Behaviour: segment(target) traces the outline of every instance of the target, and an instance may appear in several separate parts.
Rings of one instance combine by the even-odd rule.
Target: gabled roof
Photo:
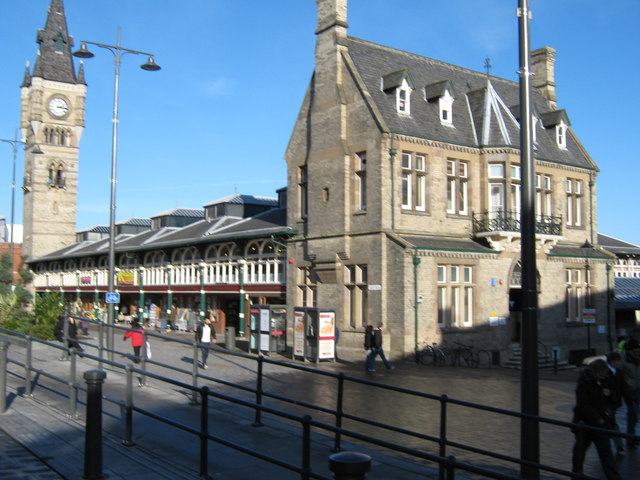
[[[545,128],[553,127],[558,125],[562,122],[568,126],[571,124],[565,110],[563,109],[549,112],[541,113],[540,117]]]
[[[411,79],[408,69],[405,68],[398,71],[387,74],[382,76],[382,90],[386,92],[386,91],[397,88],[401,86],[405,79],[410,88],[414,89],[413,83]]]
[[[518,83],[411,53],[376,44],[349,36],[345,42],[348,49],[346,54],[355,68],[356,74],[364,84],[368,98],[373,102],[383,129],[397,134],[443,142],[455,145],[479,148],[501,147],[508,146],[519,149],[519,124],[508,106],[519,105],[519,87]],[[431,85],[448,81],[456,93],[456,100],[453,104],[453,127],[441,124],[437,102],[429,102],[420,95],[411,95],[411,115],[398,115],[396,107],[396,100],[391,91],[386,92],[379,87],[387,74],[407,71],[415,85]],[[554,131],[541,129],[537,131],[537,140],[535,154],[536,159],[592,170],[597,168],[570,129],[567,136],[567,149],[558,147]],[[548,101],[534,90],[531,95],[531,110],[535,112],[552,112]]]
[[[447,80],[443,80],[438,82],[430,84],[425,87],[425,97],[429,102],[433,99],[443,97],[446,91],[449,91],[449,93],[454,99],[456,96],[451,81]]]

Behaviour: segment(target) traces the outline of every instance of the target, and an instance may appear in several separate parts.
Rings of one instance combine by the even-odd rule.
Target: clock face
[[[57,117],[62,117],[66,115],[69,109],[67,102],[63,98],[59,97],[53,97],[49,102],[48,107],[51,114]]]

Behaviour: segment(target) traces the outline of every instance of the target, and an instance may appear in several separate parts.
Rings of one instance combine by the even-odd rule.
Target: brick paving
[[[46,378],[38,378],[33,398],[23,397],[18,377],[10,375],[8,410],[0,419],[0,479],[17,480],[81,479],[83,464],[83,410],[80,404],[77,419],[68,415],[68,396],[51,395]],[[134,417],[134,447],[122,447],[122,411],[119,405],[103,402],[105,431],[103,451],[105,476],[110,479],[198,479],[198,446],[193,437],[142,417]],[[425,367],[411,363],[397,363],[394,373],[379,372],[372,376],[365,375],[361,352],[343,351],[339,363],[328,362],[318,365],[319,370],[336,372],[393,386],[402,387],[506,409],[519,410],[520,373],[512,370]],[[263,447],[268,454],[278,455],[294,464],[299,464],[299,434],[294,426],[268,418],[268,427],[253,428],[253,412],[211,400],[211,430],[256,450]],[[449,413],[449,439],[499,451],[507,440],[507,453],[518,456],[519,421],[497,420],[466,410],[452,409]],[[344,404],[352,409],[364,404],[373,418],[423,426],[426,433],[434,424],[433,409],[390,393],[372,395],[370,387],[350,385]],[[215,479],[253,480],[257,470],[263,478],[294,479],[300,475],[270,466],[219,445],[210,446],[210,476]],[[302,401],[333,397],[335,380],[320,376],[301,381],[303,373],[272,368],[265,364],[265,389],[284,393]],[[174,417],[188,425],[197,415],[198,409],[188,405],[188,393],[148,378],[148,387],[135,390],[136,405],[159,409],[159,414]],[[570,420],[576,372],[562,372],[558,377],[548,372],[540,372],[540,415],[562,420]],[[434,466],[405,461],[399,456],[344,442],[343,446],[372,454],[373,467],[368,479],[438,478]],[[567,470],[570,464],[572,436],[568,433],[541,427],[541,461]],[[252,386],[254,364],[242,358],[213,354],[207,375]],[[152,339],[154,360],[170,362],[187,372],[192,368],[192,347]],[[34,348],[34,367],[51,369],[62,376],[69,368],[69,362],[57,362],[58,355],[37,344]],[[313,470],[330,477],[326,464],[332,445],[330,439],[314,435]],[[624,478],[634,478],[640,466],[640,453],[631,450],[619,463]],[[108,368],[105,395],[122,390],[124,379]],[[587,474],[600,478],[601,472],[593,446],[589,452],[585,468]],[[78,361],[78,378],[83,371],[96,368],[96,363],[85,358]],[[22,347],[11,345],[9,357],[20,359]],[[116,338],[117,348],[128,354],[131,347]],[[192,335],[171,333],[172,337],[192,341]],[[181,380],[188,382],[189,375],[175,373]],[[230,389],[212,384],[222,394]],[[125,361],[125,356],[116,355],[115,361]],[[452,452],[465,460],[464,452]],[[208,383],[206,379],[199,379],[200,385]],[[483,466],[492,466],[485,458]],[[427,449],[435,454],[435,446]],[[65,392],[65,385],[56,388]]]

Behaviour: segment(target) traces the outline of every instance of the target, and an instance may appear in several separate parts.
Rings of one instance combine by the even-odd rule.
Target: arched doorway
[[[510,276],[509,291],[509,314],[511,329],[511,341],[515,343],[521,343],[522,305],[522,268],[520,260],[518,260],[515,265]],[[539,295],[540,292],[541,279],[538,270],[536,273],[536,290]]]

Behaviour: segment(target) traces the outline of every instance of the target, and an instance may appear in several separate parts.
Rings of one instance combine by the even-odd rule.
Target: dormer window
[[[563,122],[559,122],[561,123],[556,126],[556,137],[557,143],[560,148],[565,149],[567,148],[566,139],[567,129],[567,125]]]
[[[563,149],[567,149],[567,131],[570,124],[568,117],[565,110],[555,110],[553,111],[540,114],[540,118],[544,127],[547,129],[555,128],[555,132],[556,142],[559,148]]]
[[[448,126],[453,126],[453,103],[455,99],[455,96],[452,83],[448,80],[444,80],[426,86],[424,91],[425,93],[425,99],[427,102],[434,103],[437,99],[438,105],[438,113],[441,124]]]
[[[400,114],[406,115],[410,115],[410,98],[412,90],[414,89],[413,84],[407,69],[403,69],[386,75],[381,78],[381,87],[382,91],[388,94],[395,94],[396,111]]]

